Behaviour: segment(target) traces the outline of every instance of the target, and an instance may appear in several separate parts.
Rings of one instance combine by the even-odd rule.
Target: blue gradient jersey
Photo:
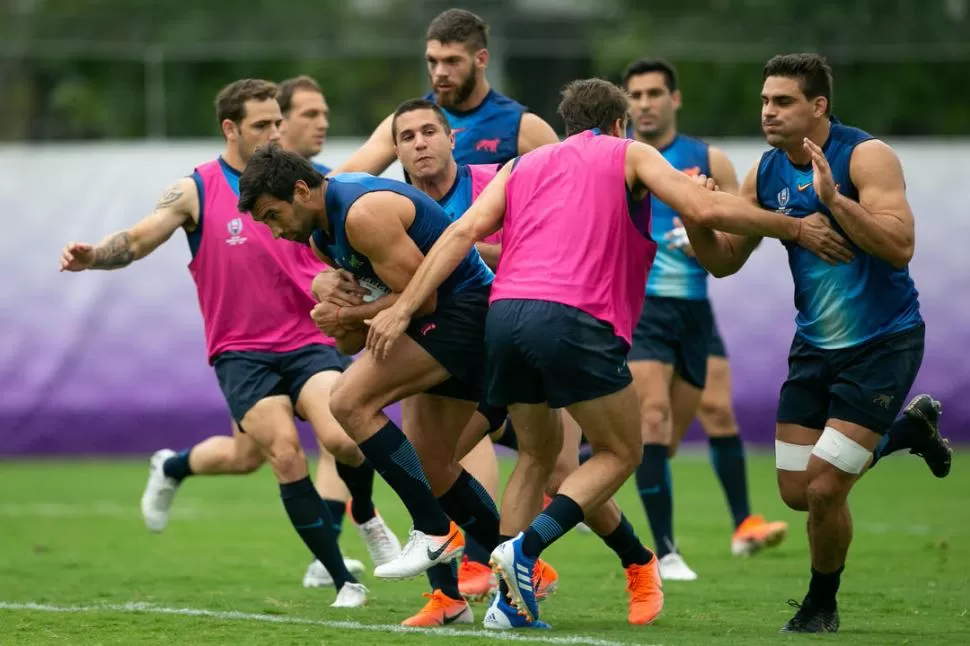
[[[913,328],[922,322],[916,289],[907,268],[898,269],[852,245],[854,260],[831,266],[806,249],[790,242],[785,242],[794,283],[797,334],[810,344],[824,350],[852,347],[881,336]],[[773,149],[762,155],[757,173],[757,196],[762,207],[799,218],[818,212],[831,216],[830,212],[814,193],[812,166],[795,166],[781,150]],[[873,138],[868,133],[842,124],[833,118],[830,135],[823,148],[839,192],[852,200],[858,200],[858,192],[850,177],[850,158],[856,145]],[[842,236],[849,238],[832,217],[832,225]]]
[[[647,296],[676,298],[691,300],[703,300],[708,298],[707,283],[708,274],[698,261],[678,249],[669,249],[664,236],[674,228],[674,219],[680,216],[669,205],[652,196],[651,235],[657,246],[657,254],[647,282],[646,291]],[[678,133],[670,145],[659,151],[673,167],[689,175],[705,174],[710,177],[709,145],[699,140]]]
[[[518,140],[521,118],[528,108],[491,89],[480,105],[468,112],[460,112],[441,107],[444,112],[455,135],[454,157],[459,164],[487,164],[491,163],[504,164],[518,155]],[[427,94],[424,98],[430,101],[437,101],[433,92]]]
[[[310,160],[311,165],[319,172],[325,176],[330,173],[332,169],[325,165],[321,163],[317,162],[313,160]]]
[[[347,213],[355,201],[369,192],[388,191],[407,197],[415,205],[415,217],[407,233],[423,254],[427,253],[443,232],[452,222],[452,218],[429,196],[407,184],[394,180],[376,177],[365,173],[344,173],[329,178],[325,196],[327,217],[330,227],[330,234],[319,228],[312,233],[314,244],[340,267],[352,272],[364,286],[385,293],[391,291],[376,274],[369,259],[351,246],[345,231],[345,221]],[[438,289],[438,298],[444,301],[463,291],[491,284],[494,275],[478,254],[477,250],[473,248],[458,267]]]

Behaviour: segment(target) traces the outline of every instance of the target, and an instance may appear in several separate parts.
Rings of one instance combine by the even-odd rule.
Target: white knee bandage
[[[787,471],[806,471],[810,457],[813,449],[813,445],[803,445],[793,444],[776,440],[775,442],[776,464],[776,469]]]
[[[828,462],[842,471],[854,475],[860,474],[869,461],[872,452],[832,427],[826,427],[813,449],[812,454]]]

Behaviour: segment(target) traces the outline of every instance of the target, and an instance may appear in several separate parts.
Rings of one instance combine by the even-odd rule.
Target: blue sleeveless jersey
[[[459,164],[454,184],[444,196],[436,201],[453,220],[460,218],[470,207],[474,200],[473,181],[468,165]]]
[[[391,291],[375,272],[369,259],[355,250],[348,240],[345,229],[345,221],[347,213],[355,201],[367,193],[379,191],[389,191],[403,196],[411,200],[415,207],[414,219],[407,233],[423,254],[427,253],[443,232],[452,222],[452,218],[429,196],[407,184],[394,180],[377,177],[364,173],[344,173],[329,178],[325,196],[327,217],[330,227],[330,234],[321,229],[315,230],[312,235],[315,245],[340,267],[349,271],[362,280],[365,285],[374,285],[388,293]],[[438,289],[438,298],[444,300],[465,290],[489,285],[495,276],[482,260],[476,249],[472,249],[458,267]]]
[[[668,249],[669,242],[663,237],[674,228],[674,219],[680,215],[667,204],[652,196],[652,207],[651,230],[653,240],[657,243],[657,254],[647,282],[646,291],[647,296],[666,297],[693,300],[703,300],[708,297],[707,284],[707,272],[698,261],[678,249]],[[673,167],[690,175],[702,174],[710,176],[708,143],[678,133],[672,143],[660,151],[664,157]]]
[[[460,112],[442,108],[455,135],[454,157],[459,164],[486,164],[493,163],[504,164],[518,155],[518,140],[521,118],[528,108],[491,89],[481,104],[470,111]],[[430,92],[424,98],[430,101],[436,101],[434,93]]]
[[[797,334],[810,344],[823,349],[835,349],[852,347],[881,336],[913,328],[922,322],[916,289],[907,268],[900,270],[852,245],[854,260],[832,266],[797,244],[785,241],[794,283]],[[818,212],[828,214],[835,229],[849,239],[814,192],[812,166],[795,166],[782,150],[772,149],[761,156],[757,176],[757,196],[762,207],[799,218]],[[823,148],[839,192],[852,200],[858,200],[858,192],[850,178],[850,158],[855,146],[872,138],[868,133],[842,124],[833,118],[829,137]]]
[[[330,173],[332,169],[325,165],[321,163],[317,162],[313,160],[310,160],[311,165],[319,172],[325,176]]]

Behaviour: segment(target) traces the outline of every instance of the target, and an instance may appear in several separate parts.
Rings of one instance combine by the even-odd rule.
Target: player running
[[[789,375],[780,392],[776,433],[776,461],[781,498],[794,510],[807,511],[811,567],[809,590],[801,604],[791,601],[797,612],[781,631],[804,633],[839,631],[837,595],[852,534],[847,498],[856,481],[881,458],[902,448],[923,457],[935,477],[946,477],[951,467],[951,450],[937,428],[941,405],[928,395],[917,395],[896,418],[918,372],[923,356],[925,326],[919,309],[918,294],[907,268],[914,251],[914,219],[907,199],[901,164],[892,148],[867,133],[840,123],[831,115],[832,72],[823,58],[816,54],[789,54],[773,57],[763,69],[762,128],[771,148],[747,175],[740,191],[743,198],[777,212],[777,219],[796,227],[819,212],[846,241],[852,253],[839,252],[816,257],[786,242],[795,290],[796,332],[789,355]],[[738,272],[758,242],[760,233],[743,225],[733,228],[736,235],[692,226],[686,222],[692,246],[702,264],[717,277]]]

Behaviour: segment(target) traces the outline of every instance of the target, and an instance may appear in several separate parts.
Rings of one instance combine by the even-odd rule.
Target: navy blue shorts
[[[486,378],[487,400],[490,405],[503,406],[519,403],[532,404],[546,402],[552,408],[560,408],[615,393],[631,383],[632,379],[627,362],[628,345],[616,334],[613,327],[576,308],[548,301],[510,299],[493,302],[488,314],[486,328]]]
[[[484,394],[483,381],[485,348],[484,344],[485,324],[491,285],[461,291],[447,300],[438,302],[436,310],[428,316],[413,319],[406,333],[448,371],[450,378],[425,392],[430,394],[477,402],[481,401]]]
[[[326,344],[312,344],[296,350],[282,353],[238,351],[228,351],[215,357],[213,364],[219,384],[235,421],[239,424],[248,411],[260,400],[275,395],[288,395],[295,408],[301,389],[314,374],[329,371],[343,372],[351,363],[351,358]]]
[[[712,311],[712,325],[708,343],[708,357],[728,358],[725,345],[719,331],[717,320]]]
[[[641,361],[652,360],[673,366],[676,374],[693,386],[703,389],[705,385],[709,342],[713,325],[713,314],[708,300],[693,300],[665,297],[647,296],[639,321],[634,331],[633,344],[629,356],[629,361]]]
[[[895,420],[918,373],[924,352],[925,325],[921,324],[914,328],[884,336],[850,348],[825,350],[815,347],[796,335],[789,354],[789,375],[781,389],[777,418],[778,423],[796,424],[821,431],[829,419],[839,419],[860,425],[882,435]]]

